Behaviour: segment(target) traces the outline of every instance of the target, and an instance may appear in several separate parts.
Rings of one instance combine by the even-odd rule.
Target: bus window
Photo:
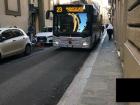
[[[79,13],[78,16],[79,14],[79,18],[81,22],[79,24],[78,32],[88,31],[87,30],[87,23],[88,25],[87,13]]]
[[[89,24],[88,19],[89,21],[87,14],[88,13],[69,13],[65,14],[60,14],[55,17],[57,21],[58,22],[54,24],[57,25],[57,32],[64,33],[64,32],[69,33],[81,33],[85,32],[84,33],[88,32],[88,22]]]

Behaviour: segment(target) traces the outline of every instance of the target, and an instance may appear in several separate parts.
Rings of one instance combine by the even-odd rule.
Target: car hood
[[[39,36],[44,36],[48,37],[53,36],[53,33],[51,32],[40,32],[36,34],[37,38]]]

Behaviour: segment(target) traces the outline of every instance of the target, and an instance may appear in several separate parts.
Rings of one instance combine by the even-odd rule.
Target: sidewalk
[[[120,62],[118,57],[117,54],[115,45],[113,41],[108,41],[108,36],[105,37],[105,38],[99,46],[99,48],[95,51],[91,52],[90,57],[89,57],[84,65],[84,66],[74,80],[58,104],[59,105],[127,105],[127,103],[117,103],[115,102],[116,98],[116,93],[115,95],[116,89],[115,90],[116,84],[116,78],[122,77],[122,71]]]

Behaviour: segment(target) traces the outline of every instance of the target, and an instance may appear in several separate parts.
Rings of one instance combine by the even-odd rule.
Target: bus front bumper
[[[71,42],[71,44],[67,43],[69,42],[65,43],[67,42],[63,43],[58,41],[54,41],[53,44],[53,46],[59,47],[72,48],[90,48],[90,46],[91,48],[90,43],[86,42],[80,43]]]

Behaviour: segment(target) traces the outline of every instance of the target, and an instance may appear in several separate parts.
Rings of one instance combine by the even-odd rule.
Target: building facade
[[[112,20],[114,27],[114,31],[117,48],[120,53],[120,57],[122,62],[125,77],[140,77],[140,41],[140,8],[140,4],[139,0],[113,0],[112,7]]]
[[[113,0],[111,1],[112,15],[112,19],[111,19],[114,26],[114,31],[116,44],[118,52],[119,52],[120,58],[122,65],[124,76],[126,78],[140,78],[140,0]],[[140,105],[140,103],[129,103],[129,105]]]
[[[0,27],[5,27],[16,26],[21,28],[25,31],[27,31],[28,23],[29,12],[28,9],[28,0],[0,0]]]
[[[108,6],[108,0],[87,0],[85,1],[89,4],[93,4],[93,2],[99,4],[100,8],[100,13],[102,16],[102,23],[105,24],[109,23],[109,19],[108,12],[109,6],[108,8],[109,4]]]
[[[52,18],[51,18],[48,20],[45,19],[45,14],[47,10],[53,9],[53,5],[59,1],[55,0],[0,0],[0,27],[11,27],[15,26],[21,28],[26,32],[28,31],[28,29],[29,25],[33,25],[35,28],[36,32],[41,31],[41,30],[43,27],[52,26]]]
[[[117,48],[117,49],[120,53],[120,57],[122,64],[124,75],[124,77],[133,78],[139,78],[140,76],[140,1],[138,0],[112,0],[112,20],[114,27],[114,31]],[[139,105],[139,103],[130,103],[130,105]]]

